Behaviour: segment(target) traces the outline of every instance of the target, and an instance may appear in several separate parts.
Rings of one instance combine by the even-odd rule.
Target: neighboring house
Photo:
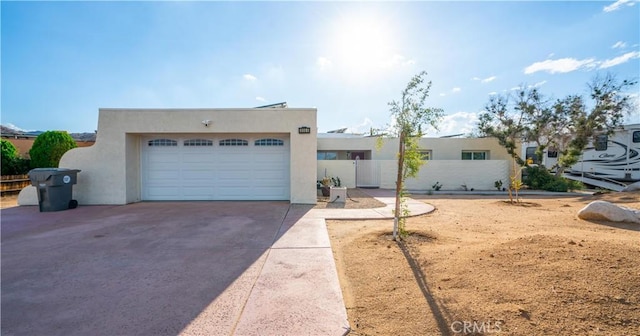
[[[315,109],[268,106],[264,108],[234,109],[100,109],[96,143],[91,147],[71,149],[61,158],[60,167],[80,169],[73,196],[81,204],[124,204],[142,201],[169,200],[287,200],[293,203],[314,204],[317,198],[316,181],[324,176],[340,177],[345,187],[395,187],[397,139],[385,139],[380,151],[376,149],[377,138],[338,133],[317,135]],[[424,138],[420,142],[427,165],[423,167],[418,178],[407,181],[408,189],[429,190],[435,181],[443,185],[443,190],[461,189],[463,185],[478,190],[493,189],[494,181],[501,180],[507,185],[510,165],[506,152],[494,139]],[[35,187],[27,187],[19,195],[19,205],[38,204]]]
[[[511,157],[495,138],[421,138],[419,142],[426,165],[422,166],[417,177],[408,179],[406,183],[407,190],[430,190],[437,181],[442,186],[442,190],[470,190],[492,190],[496,181],[501,180],[504,186],[508,186],[509,176],[513,169]],[[339,178],[346,187],[368,187],[395,188],[398,145],[398,139],[357,136],[351,134],[332,133],[318,135],[318,149],[317,153],[318,163],[317,175],[319,180],[326,176]]]

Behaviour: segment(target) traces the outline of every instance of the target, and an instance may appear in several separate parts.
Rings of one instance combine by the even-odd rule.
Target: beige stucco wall
[[[470,150],[485,151],[489,151],[489,160],[509,160],[510,156],[495,138],[421,138],[419,142],[422,150],[432,150],[432,160],[461,160],[461,152]],[[318,137],[318,150],[352,151],[363,150],[371,150],[371,160],[394,160],[398,151],[398,138],[387,138],[383,139],[381,148],[377,149],[376,146],[377,138],[372,137],[354,138],[326,138]]]
[[[504,185],[508,184],[509,176],[513,171],[513,162],[510,156],[495,138],[421,138],[420,143],[421,150],[431,150],[432,158],[421,169],[417,177],[407,179],[406,187],[411,190],[427,190],[432,189],[432,185],[437,182],[444,185],[443,190],[459,190],[463,189],[462,185],[466,185],[468,189],[483,190],[493,190],[495,181],[502,180]],[[397,165],[398,139],[390,138],[383,138],[381,147],[377,148],[378,139],[373,137],[359,138],[328,138],[318,137],[318,150],[335,151],[341,153],[349,151],[371,150],[371,160],[377,161],[380,176],[379,187],[384,188],[394,188],[395,184]],[[346,187],[356,187],[355,166],[353,160],[346,160],[346,154],[341,156],[343,160],[318,160],[317,179],[327,176],[340,177]],[[489,151],[488,160],[474,161],[461,159],[461,151]]]
[[[95,145],[91,147],[74,149],[66,153],[60,161],[60,167],[82,169],[78,176],[78,183],[74,187],[74,197],[82,204],[125,204],[140,201],[141,194],[140,185],[140,137],[147,134],[272,133],[286,133],[290,135],[291,158],[290,163],[290,195],[292,203],[316,204],[316,123],[317,109],[278,108],[260,109],[112,109],[106,108],[99,111],[98,132]],[[298,134],[298,129],[301,125],[311,127],[311,134]],[[33,195],[26,195],[26,189],[23,201],[33,200]],[[202,120],[211,120],[210,126],[203,125]]]

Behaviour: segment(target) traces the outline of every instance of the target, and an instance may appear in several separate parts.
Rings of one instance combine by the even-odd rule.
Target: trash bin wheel
[[[77,200],[70,200],[69,203],[69,209],[73,209],[77,208],[78,204]]]

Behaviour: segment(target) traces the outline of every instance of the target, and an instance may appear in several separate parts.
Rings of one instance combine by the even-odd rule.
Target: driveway
[[[291,206],[286,202],[151,202],[119,206],[81,206],[77,209],[59,212],[39,213],[37,207],[27,206],[3,209],[1,213],[2,244],[1,305],[3,335],[266,335],[340,335],[349,329],[334,263],[323,219],[303,218],[311,206]]]

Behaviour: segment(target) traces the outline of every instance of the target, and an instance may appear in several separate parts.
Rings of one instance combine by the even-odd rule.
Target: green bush
[[[61,131],[48,131],[39,135],[34,142],[30,151],[31,163],[31,168],[37,168],[58,167],[61,158],[68,150],[78,147],[75,141],[67,132]]]
[[[1,175],[19,175],[28,173],[30,166],[30,160],[21,158],[20,159],[18,151],[14,145],[10,141],[2,139],[1,142]]]
[[[539,166],[530,166],[525,169],[525,174],[523,174],[523,182],[532,189],[559,192],[565,192],[569,190],[578,190],[583,188],[582,183],[553,175],[546,168]]]
[[[15,165],[14,161],[18,160],[18,151],[16,147],[10,142],[8,140],[2,139],[0,144],[1,150],[1,175],[12,175],[13,167]]]

